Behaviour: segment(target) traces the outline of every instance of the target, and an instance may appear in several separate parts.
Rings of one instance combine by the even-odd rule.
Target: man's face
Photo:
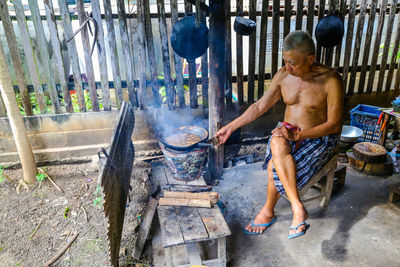
[[[292,75],[298,77],[300,77],[309,71],[311,66],[314,61],[314,55],[305,55],[299,51],[297,50],[291,50],[287,51],[283,51],[283,59],[285,63],[285,67],[288,72]]]

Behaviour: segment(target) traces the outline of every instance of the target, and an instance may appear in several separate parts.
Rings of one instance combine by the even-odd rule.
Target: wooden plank
[[[175,207],[176,214],[175,218],[179,223],[183,238],[186,244],[188,243],[201,241],[208,240],[209,236],[198,211],[196,210],[199,208],[183,207]]]
[[[287,37],[286,36],[290,31],[291,15],[291,11],[292,1],[290,0],[285,0],[284,17],[284,32],[283,37]],[[282,65],[284,65],[284,62],[282,62]]]
[[[91,1],[92,9],[92,15],[98,26],[97,37],[96,47],[97,47],[98,60],[100,68],[100,74],[102,93],[102,97],[103,107],[105,111],[111,110],[111,103],[108,77],[107,66],[106,53],[105,49],[104,34],[102,24],[101,13],[100,8],[99,1]]]
[[[186,247],[190,262],[190,264],[195,265],[202,265],[202,261],[200,257],[200,255],[198,249],[196,245],[196,243],[189,243],[191,244],[186,244]]]
[[[198,107],[197,96],[197,91],[196,70],[196,65],[195,60],[187,60],[188,66],[189,82],[190,102],[190,107],[193,109]],[[191,15],[193,12],[192,6],[190,2],[185,1],[185,11],[186,15]]]
[[[185,243],[181,230],[179,222],[177,219],[177,215],[174,207],[168,206],[159,206],[157,208],[163,242],[163,246],[166,248],[167,247],[179,245]]]
[[[310,35],[311,36],[313,36],[314,17],[314,14],[315,0],[310,0],[308,1],[307,16],[307,23],[306,27],[307,31]]]
[[[61,46],[58,35],[57,26],[55,19],[54,11],[52,2],[48,0],[44,0],[44,4],[45,8],[47,21],[50,34],[50,39],[53,50],[54,57],[56,62],[57,71],[58,71],[59,80],[62,92],[65,106],[67,112],[71,113],[73,112],[73,108],[70,95],[67,78],[66,71],[65,71],[63,59],[61,51]]]
[[[226,10],[225,19],[225,26],[226,30],[225,39],[225,61],[226,75],[225,82],[226,86],[225,89],[226,105],[229,106],[232,104],[232,61],[231,40],[231,17],[230,13],[231,9],[231,5],[230,1],[226,1],[226,5],[225,12]]]
[[[107,28],[107,37],[110,50],[110,54],[112,70],[114,82],[114,86],[116,98],[116,104],[119,109],[121,105],[123,100],[122,86],[121,83],[121,77],[117,49],[115,34],[113,19],[111,7],[111,0],[103,0],[103,3]]]
[[[400,22],[397,27],[397,30],[391,57],[389,70],[387,75],[386,82],[385,90],[388,91],[391,89],[391,83],[392,85],[394,71],[396,64],[396,58],[399,50],[400,42]],[[400,69],[399,66],[398,69]]]
[[[363,32],[364,22],[367,4],[367,0],[363,0],[361,4],[361,8],[357,26],[356,37],[353,52],[353,58],[352,62],[351,73],[349,82],[348,91],[349,94],[353,94],[357,72],[358,62],[361,48],[361,44]]]
[[[224,237],[222,237],[218,239],[218,258],[224,260],[226,260],[226,238]],[[226,262],[225,263],[226,265]]]
[[[386,37],[385,38],[384,47],[381,59],[381,67],[379,72],[377,88],[377,92],[381,92],[382,90],[386,70],[385,65],[386,67],[388,55],[391,44],[391,42],[393,27],[395,16],[397,4],[398,0],[392,0],[392,3],[390,12],[387,25]]]
[[[349,17],[348,19],[346,39],[345,48],[344,62],[343,69],[342,77],[343,81],[344,89],[346,92],[348,78],[349,66],[351,53],[353,49],[353,42],[352,44],[353,36],[354,25],[356,10],[356,6],[357,0],[351,0],[350,5]],[[352,92],[348,90],[348,94],[352,94]]]
[[[132,65],[133,67],[133,58],[131,54],[130,46],[130,42],[128,32],[126,17],[125,2],[124,0],[117,0],[117,4],[118,16],[119,25],[122,48],[123,57],[126,64],[120,64],[126,67],[127,85],[129,100],[133,107],[138,107],[137,101],[136,92],[134,84],[134,75]]]
[[[176,84],[178,95],[179,108],[183,109],[184,108],[186,107],[185,100],[184,91],[184,87],[182,71],[182,61],[178,54],[177,55],[174,51],[175,74],[176,80]],[[175,24],[178,20],[178,7],[177,0],[171,0],[171,18],[172,24]],[[203,54],[202,61],[202,83],[204,78],[207,74],[208,73],[203,73],[203,57],[207,60],[207,54],[206,52],[204,56]],[[203,106],[204,104],[204,94],[203,92]],[[202,87],[204,90],[204,85]],[[207,81],[207,85],[208,87],[208,83]],[[207,65],[207,63],[204,64]],[[204,19],[205,21],[205,16]]]
[[[157,6],[159,17],[158,21],[159,23],[160,36],[161,40],[162,57],[163,61],[164,79],[164,85],[166,89],[166,93],[167,103],[168,109],[174,109],[174,98],[175,94],[174,91],[174,87],[172,83],[171,75],[170,60],[168,42],[168,37],[165,11],[164,0],[157,0]]]
[[[138,235],[136,239],[134,249],[132,255],[133,259],[139,260],[150,229],[157,206],[157,200],[151,197],[150,196],[149,200],[145,213],[143,216],[143,219],[139,226]]]
[[[256,56],[255,58],[256,50],[256,37],[257,39],[256,31],[254,31],[249,37],[249,42],[248,47],[249,45],[248,66],[248,103],[250,104],[254,102],[254,93],[255,89],[254,85],[255,75],[255,66]],[[249,19],[256,21],[256,7],[257,1],[255,0],[249,0]]]
[[[164,249],[162,245],[162,237],[160,229],[159,224],[158,216],[156,215],[154,218],[151,228],[151,232],[152,236],[151,240],[152,242],[152,248],[153,266],[156,267],[164,267],[165,265],[165,258]]]
[[[370,50],[372,37],[376,11],[377,7],[377,1],[372,1],[370,9],[370,11],[368,19],[368,23],[364,45],[363,57],[361,67],[361,71],[359,80],[359,84],[357,89],[357,93],[363,93],[364,91],[365,82],[366,78],[367,70],[369,59]]]
[[[50,56],[48,50],[48,46],[43,27],[39,12],[38,4],[37,1],[29,0],[29,4],[31,13],[31,15],[35,30],[38,43],[38,47],[40,52],[40,57],[43,68],[46,76],[47,84],[47,90],[49,93],[54,111],[56,114],[61,113],[61,107],[57,96],[56,85],[52,68],[51,69]]]
[[[206,228],[210,239],[213,239],[231,235],[231,232],[221,212],[218,207],[219,206],[214,205],[214,207],[210,209],[204,208],[198,208],[199,213]]]
[[[302,0],[297,0],[297,5],[296,20],[296,24],[295,29],[297,30],[301,30],[302,28],[303,13],[304,5],[304,1]]]
[[[239,105],[243,105],[244,101],[243,79],[243,39],[242,35],[236,33],[236,69],[237,83],[237,87],[238,99]],[[236,0],[237,12],[240,15],[243,11],[243,0]]]
[[[30,100],[30,96],[27,88],[25,82],[24,72],[23,70],[21,58],[19,53],[18,44],[14,31],[8,10],[7,2],[0,1],[0,16],[8,45],[14,69],[21,98],[23,107],[26,115],[29,116],[33,115]]]
[[[85,68],[87,77],[91,103],[92,105],[93,111],[99,111],[99,107],[96,88],[94,72],[93,65],[91,57],[91,50],[89,36],[87,26],[84,26],[81,31],[81,35],[84,55],[85,59]],[[83,0],[77,0],[78,17],[81,25],[83,24],[87,16],[85,12]]]
[[[280,1],[278,0],[273,0],[273,8],[272,29],[272,65],[271,69],[272,77],[275,75],[278,69],[278,58],[279,50],[278,52],[279,46],[279,19],[280,19],[279,15],[280,5]]]
[[[150,15],[150,5],[149,1],[144,1],[144,11],[145,27],[146,43],[149,63],[151,74],[152,86],[152,90],[154,99],[153,100],[156,107],[160,107],[161,104],[159,96],[159,89],[158,78],[157,63],[155,55],[154,41],[153,38],[152,27]]]
[[[368,81],[367,86],[367,90],[366,88],[367,93],[371,93],[373,88],[373,83],[374,83],[376,67],[379,54],[379,50],[384,23],[386,14],[386,9],[388,1],[389,0],[383,0],[382,3],[380,11],[378,25],[376,35],[375,34],[375,39],[370,66]]]
[[[321,0],[319,1],[318,18],[318,22],[324,17],[325,7],[325,0]],[[322,48],[317,42],[316,56],[316,60],[317,62],[321,62],[321,56]]]
[[[70,60],[72,67],[75,89],[78,101],[79,109],[80,112],[86,112],[86,106],[84,98],[83,90],[82,86],[81,71],[79,65],[79,59],[74,38],[67,43],[68,52]],[[71,21],[69,11],[66,2],[62,0],[58,0],[59,5],[62,18],[62,21],[64,29],[64,35],[66,40],[72,37],[73,33]]]
[[[260,30],[259,58],[258,79],[258,92],[257,96],[259,100],[262,97],[264,92],[265,66],[266,43],[267,28],[268,22],[268,16],[269,0],[264,0],[262,3],[261,27]]]
[[[334,69],[337,70],[338,70],[340,63],[341,54],[342,42],[341,42],[336,46],[335,51],[335,56]],[[339,15],[342,20],[343,21],[344,21],[346,10],[346,0],[341,0],[340,4],[340,8]]]
[[[146,70],[146,56],[145,37],[145,23],[144,12],[145,14],[144,5],[144,0],[137,0],[137,10],[138,16],[137,23],[138,45],[137,50],[138,48],[138,55],[144,55],[138,57],[139,59],[138,65],[140,70]],[[139,71],[139,83],[138,102],[140,109],[145,109],[145,105],[146,87],[147,89],[146,80],[146,71]]]

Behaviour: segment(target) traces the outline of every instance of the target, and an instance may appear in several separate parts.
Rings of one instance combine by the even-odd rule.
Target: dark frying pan
[[[211,144],[206,141],[208,137],[208,131],[201,127],[197,126],[184,126],[174,130],[173,132],[165,136],[161,135],[159,139],[161,143],[163,143],[166,147],[182,151],[187,150],[198,147],[210,147],[214,145],[212,144]],[[166,139],[169,136],[178,132],[183,133],[187,133],[196,135],[201,138],[201,140],[195,143],[189,145],[185,145],[179,146],[173,145],[167,142]]]

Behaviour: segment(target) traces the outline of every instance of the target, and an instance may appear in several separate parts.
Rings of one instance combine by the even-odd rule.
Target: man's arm
[[[343,123],[344,99],[343,85],[341,77],[338,73],[334,72],[328,79],[325,86],[327,93],[327,120],[326,122],[315,127],[300,131],[295,134],[295,140],[299,140],[309,138],[316,138],[339,132]]]

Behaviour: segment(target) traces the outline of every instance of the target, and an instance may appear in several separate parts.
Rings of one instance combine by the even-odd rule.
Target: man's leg
[[[267,195],[267,199],[265,204],[257,215],[254,220],[254,224],[264,224],[270,222],[274,217],[274,208],[280,196],[280,195],[276,189],[273,178],[272,164],[272,160],[268,164],[268,172]],[[255,227],[251,226],[251,222],[246,228],[247,231],[260,233],[264,231],[266,227]]]
[[[284,137],[276,137],[276,136],[271,138],[271,147],[272,157],[275,169],[284,188],[291,204],[293,213],[293,217],[292,226],[296,226],[300,223],[304,221],[308,218],[308,214],[306,210],[300,200],[298,191],[297,186],[296,165],[294,161],[293,157],[291,153],[291,147],[288,141]],[[305,226],[303,225],[298,228],[297,231],[293,230],[290,230],[290,234],[294,234],[296,232],[300,232],[304,230]]]

